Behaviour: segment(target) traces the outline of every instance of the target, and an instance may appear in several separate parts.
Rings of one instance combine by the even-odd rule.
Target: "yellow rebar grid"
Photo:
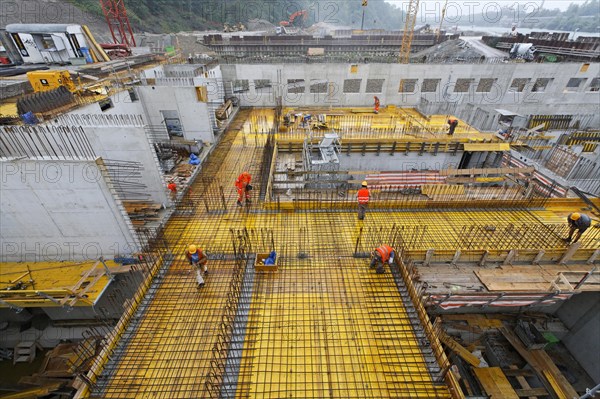
[[[493,244],[509,246],[518,243],[565,251],[560,237],[543,235],[544,225],[564,225],[564,218],[574,203],[566,202],[544,210],[483,209],[479,210],[424,210],[368,211],[365,221],[358,221],[354,211],[316,211],[284,212],[266,211],[257,199],[261,186],[258,176],[266,135],[259,130],[270,121],[260,118],[262,111],[242,110],[206,164],[186,200],[193,202],[187,213],[177,213],[169,222],[164,234],[176,258],[144,312],[138,326],[123,343],[122,351],[107,371],[92,398],[210,398],[206,384],[214,370],[215,343],[219,342],[220,324],[225,316],[227,295],[236,266],[233,260],[211,260],[205,287],[199,290],[183,254],[187,246],[194,243],[212,254],[232,254],[235,232],[245,230],[252,243],[254,252],[277,250],[279,270],[273,273],[257,274],[254,279],[249,316],[245,331],[235,396],[241,398],[285,397],[306,398],[449,398],[450,394],[445,384],[435,382],[425,365],[420,343],[408,321],[409,317],[390,273],[378,275],[368,268],[368,259],[353,258],[357,239],[363,235],[359,250],[372,250],[374,246],[388,242],[390,228],[403,229],[408,252],[421,253],[430,248],[451,253],[460,245],[478,252]],[[250,207],[236,207],[235,179],[244,169],[253,174],[254,202]],[[494,225],[501,229],[511,225],[536,227],[520,230],[516,239],[511,229],[505,231],[506,239],[477,238],[464,227]],[[210,195],[220,206],[205,204],[203,195]],[[597,242],[589,238],[582,246],[593,249]]]

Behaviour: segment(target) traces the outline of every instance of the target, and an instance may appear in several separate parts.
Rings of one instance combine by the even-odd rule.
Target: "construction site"
[[[272,33],[244,32],[245,26],[181,35],[133,35],[122,1],[102,0],[113,43],[101,45],[89,27],[70,24],[9,24],[0,36],[11,65],[0,70],[0,398],[165,398],[396,398],[585,399],[600,395],[600,113],[599,42],[590,39],[555,62],[529,62],[500,55],[508,46],[487,47],[491,39],[469,38],[459,41],[465,58],[447,57],[460,37],[415,27],[419,0],[411,0],[401,32],[345,31],[324,35],[294,26],[307,12],[294,13]],[[512,44],[510,38],[491,41]]]

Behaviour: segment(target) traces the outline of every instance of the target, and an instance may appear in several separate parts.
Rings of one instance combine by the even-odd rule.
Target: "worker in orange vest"
[[[374,111],[377,115],[379,112],[380,105],[380,101],[379,98],[376,96],[374,96]]]
[[[385,273],[384,266],[386,262],[391,265],[394,261],[395,255],[395,250],[391,247],[387,245],[383,245],[373,251],[370,266],[371,270],[377,266],[376,273],[379,274]]]
[[[207,276],[208,272],[207,265],[208,261],[208,258],[198,246],[191,244],[186,252],[186,256],[190,264],[196,271],[197,288],[199,289],[205,285],[202,273]]]
[[[177,186],[175,182],[171,179],[168,184],[167,187],[168,188],[170,192],[170,196],[172,201],[175,201],[177,196]]]
[[[358,219],[363,221],[367,209],[370,197],[370,193],[368,188],[367,181],[363,181],[361,185],[361,189],[359,189],[357,193],[358,207]]]
[[[448,134],[449,135],[453,135],[455,130],[458,125],[458,121],[456,118],[452,117],[451,116],[448,120],[449,129]]]
[[[237,189],[238,195],[237,205],[242,207],[242,202],[245,198],[247,204],[251,204],[250,193],[251,189],[252,191],[252,186],[250,185],[251,179],[251,175],[247,172],[242,172],[238,177],[235,183]]]

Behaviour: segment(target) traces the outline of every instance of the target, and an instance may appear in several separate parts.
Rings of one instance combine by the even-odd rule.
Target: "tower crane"
[[[108,25],[115,44],[120,44],[125,45],[128,47],[135,47],[136,45],[135,39],[130,25],[125,6],[124,0],[100,0],[100,4]]]
[[[402,42],[399,57],[399,63],[409,63],[411,46],[414,33],[414,29],[416,22],[417,15],[419,4],[419,0],[410,0],[408,5],[404,30],[402,38]]]
[[[446,0],[441,12],[441,18],[440,23],[436,36],[436,42],[439,42],[439,37],[440,39],[443,24],[446,12],[448,1],[449,0]]]

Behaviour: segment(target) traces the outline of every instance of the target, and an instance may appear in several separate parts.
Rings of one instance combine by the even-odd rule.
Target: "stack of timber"
[[[158,212],[162,207],[161,205],[153,202],[147,201],[123,201],[123,204],[134,226],[142,226],[149,222],[159,220]]]
[[[193,173],[195,167],[196,166],[185,163],[187,164],[179,164],[173,171],[173,175],[179,177],[185,178],[189,178]]]

